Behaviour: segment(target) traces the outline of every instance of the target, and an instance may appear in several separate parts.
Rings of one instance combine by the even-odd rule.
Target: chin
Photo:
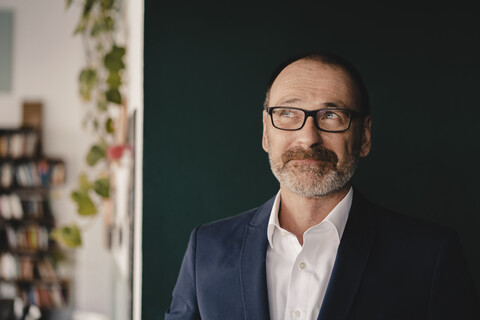
[[[356,162],[353,156],[350,162],[338,168],[339,164],[335,165],[331,163],[320,162],[306,163],[294,163],[290,162],[283,166],[280,162],[274,161],[269,157],[272,171],[279,182],[285,187],[293,193],[308,198],[320,198],[336,192],[346,187],[350,182],[356,168]]]
[[[346,183],[343,179],[339,179],[337,171],[329,171],[320,176],[316,175],[312,178],[312,174],[305,174],[305,172],[297,173],[292,173],[285,175],[281,175],[279,181],[292,192],[298,195],[309,198],[319,198],[333,193],[345,187]]]

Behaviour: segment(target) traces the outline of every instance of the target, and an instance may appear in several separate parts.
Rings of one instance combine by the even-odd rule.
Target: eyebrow
[[[302,100],[299,98],[287,98],[289,99],[281,100],[280,100],[278,104],[281,105],[286,104],[290,104],[299,102]]]
[[[289,104],[294,104],[298,102],[303,101],[299,98],[287,98],[289,99],[282,100],[276,105],[281,106]],[[347,109],[347,107],[343,105],[338,104],[333,102],[327,102],[322,104],[322,107],[331,108],[336,108]]]
[[[327,108],[334,108],[347,109],[347,107],[343,105],[340,105],[332,102],[328,102],[324,104]]]

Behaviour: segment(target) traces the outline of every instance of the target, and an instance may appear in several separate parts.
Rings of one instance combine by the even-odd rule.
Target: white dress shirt
[[[317,319],[325,294],[335,260],[338,248],[350,210],[353,197],[353,191],[351,187],[348,193],[328,215],[321,223],[308,229],[303,236],[303,247],[298,241],[295,235],[280,227],[278,215],[281,199],[280,192],[278,193],[271,211],[267,232],[269,244],[266,257],[266,269],[270,316],[274,320],[313,320]]]

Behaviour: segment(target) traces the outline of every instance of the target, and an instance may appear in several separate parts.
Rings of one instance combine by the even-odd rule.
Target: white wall
[[[81,129],[82,111],[82,104],[77,93],[77,75],[84,62],[84,53],[80,38],[71,36],[80,13],[78,9],[74,7],[65,12],[63,0],[0,0],[0,9],[9,8],[14,10],[13,71],[12,91],[9,95],[0,93],[0,127],[17,127],[21,120],[21,105],[23,100],[41,100],[44,104],[44,150],[47,155],[64,158],[67,168],[67,183],[56,193],[57,198],[52,202],[58,223],[69,223],[75,220],[85,224],[75,216],[75,208],[69,196],[71,190],[75,187],[78,174],[84,166],[83,161],[89,142],[89,136]],[[99,218],[93,227],[84,234],[84,246],[75,253],[74,289],[73,296],[76,309],[100,312],[110,316],[112,311],[112,259],[103,246],[103,219]]]

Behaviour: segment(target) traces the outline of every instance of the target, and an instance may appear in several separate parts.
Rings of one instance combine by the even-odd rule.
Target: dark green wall
[[[250,6],[236,7],[225,1],[190,1],[174,3],[165,1],[147,0],[145,4],[145,64],[143,260],[143,319],[163,319],[163,312],[167,308],[190,232],[196,225],[238,213],[261,204],[277,191],[278,186],[270,171],[266,155],[261,148],[261,111],[266,81],[276,65],[290,55],[316,49],[327,49],[341,54],[353,62],[363,75],[371,96],[374,122],[372,154],[361,163],[355,181],[358,188],[373,201],[395,210],[453,227],[460,233],[470,268],[480,289],[480,258],[477,245],[480,241],[480,196],[478,160],[480,154],[479,103],[480,45],[480,30],[476,11],[466,6],[435,8],[406,7],[369,9],[360,7],[346,9],[330,3],[298,1],[268,1]]]

